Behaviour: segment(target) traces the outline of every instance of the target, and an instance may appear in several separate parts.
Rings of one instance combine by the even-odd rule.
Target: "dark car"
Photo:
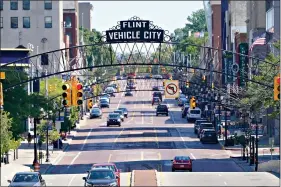
[[[83,179],[85,182],[84,186],[112,186],[116,187],[120,185],[118,185],[118,180],[119,176],[116,175],[115,172],[108,168],[95,168],[88,171],[87,177],[83,177]]]
[[[109,104],[108,100],[104,99],[101,99],[100,102],[100,108],[106,107],[109,108]]]
[[[124,114],[124,117],[128,118],[128,112],[127,108],[123,107],[119,107],[121,108],[118,108],[118,110],[122,110]]]
[[[209,122],[208,121],[207,119],[198,119],[200,120],[196,120],[194,124],[194,133],[197,134],[198,132],[199,127],[201,123],[205,122]]]
[[[162,93],[158,91],[153,93],[153,97],[159,97],[162,103]]]
[[[110,113],[108,116],[107,122],[107,126],[114,125],[118,125],[120,128],[121,124],[121,119],[119,114],[115,113]]]
[[[133,93],[130,91],[126,91],[125,96],[133,96]]]
[[[168,112],[169,113],[167,105],[158,105],[156,109],[156,116],[158,116],[160,114],[168,116]]]
[[[12,180],[8,180],[8,184],[9,182],[10,184],[9,186],[13,187],[14,186],[46,186],[46,182],[45,181],[42,177],[40,173],[36,172],[19,172],[15,174]]]
[[[130,89],[131,90],[136,89],[136,86],[134,84],[130,84],[126,86],[126,89]]]
[[[182,111],[182,118],[185,118],[187,114],[187,112],[189,108],[190,107],[185,107]]]
[[[159,90],[158,86],[153,86],[152,90],[155,91],[159,91]]]
[[[98,118],[102,118],[102,113],[101,109],[97,108],[92,108],[90,114],[90,119],[100,117]]]
[[[92,168],[90,169],[102,168],[106,168],[111,169],[114,173],[115,171],[115,175],[119,177],[118,180],[118,186],[120,186],[120,177],[121,169],[118,169],[116,165],[113,163],[100,163],[98,164],[93,164]]]
[[[200,141],[203,143],[218,143],[217,133],[216,133],[214,129],[203,129],[201,134],[200,137]]]
[[[151,79],[151,76],[149,75],[145,75],[145,79]]]
[[[160,98],[158,97],[153,97],[152,100],[152,105],[157,104],[159,105],[161,102]]]
[[[177,156],[172,160],[170,161],[174,162],[172,164],[172,171],[179,170],[187,170],[192,172],[192,158],[191,160],[189,156]]]
[[[200,135],[203,129],[214,129],[214,127],[212,123],[208,122],[204,122],[200,124],[199,127],[198,129],[197,127],[197,137],[200,138]]]

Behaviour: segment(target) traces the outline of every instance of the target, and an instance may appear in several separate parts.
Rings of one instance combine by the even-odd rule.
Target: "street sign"
[[[179,81],[177,80],[166,80],[164,81],[165,89],[165,97],[168,98],[175,98],[179,97]]]

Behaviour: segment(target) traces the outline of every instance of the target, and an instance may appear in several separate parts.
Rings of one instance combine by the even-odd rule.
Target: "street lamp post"
[[[34,166],[39,165],[38,161],[37,146],[37,126],[38,118],[34,118],[34,157],[33,166],[36,167]]]
[[[256,132],[256,142],[255,140],[256,148],[255,163],[255,171],[258,171],[258,120],[257,118],[256,120],[256,130],[255,128]],[[257,117],[258,118],[258,114]]]
[[[47,162],[51,161],[49,159],[49,154],[50,156],[49,151],[49,124],[47,125],[46,140],[46,162]]]
[[[227,147],[228,145],[227,132],[228,129],[226,128],[228,127],[227,124],[227,108],[225,108],[225,132],[224,130],[225,134],[224,137],[225,135],[225,142],[224,146]]]

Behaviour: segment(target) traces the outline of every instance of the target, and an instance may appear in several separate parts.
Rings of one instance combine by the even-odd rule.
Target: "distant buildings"
[[[91,30],[93,29],[92,24],[92,17],[93,5],[91,3],[87,2],[82,2],[80,3],[79,1],[79,28],[83,26],[83,28],[85,28]]]

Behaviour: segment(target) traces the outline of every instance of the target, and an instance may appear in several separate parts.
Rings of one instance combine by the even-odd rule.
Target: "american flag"
[[[253,47],[257,45],[265,45],[266,43],[266,33],[263,34],[258,38],[254,41],[250,48],[250,51],[252,51]]]

